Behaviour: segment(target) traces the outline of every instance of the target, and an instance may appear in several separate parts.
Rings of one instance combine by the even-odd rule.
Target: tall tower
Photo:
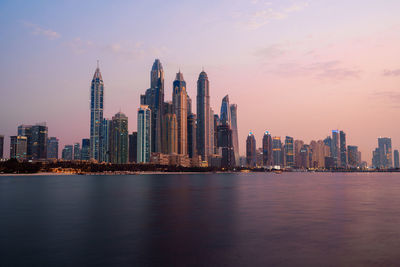
[[[222,125],[226,125],[231,126],[231,111],[229,103],[229,95],[226,95],[222,100],[220,118],[220,122]]]
[[[263,166],[272,166],[273,161],[272,150],[272,138],[270,133],[268,132],[270,131],[266,131],[264,134],[262,142],[263,156]]]
[[[91,85],[91,101],[90,108],[91,112],[90,127],[90,159],[100,160],[101,148],[101,127],[103,120],[104,98],[104,84],[100,70],[98,64],[92,80]]]
[[[150,161],[151,139],[151,112],[150,108],[146,105],[141,105],[138,110],[137,127],[137,163],[145,163]]]
[[[340,142],[339,131],[337,130],[332,130],[332,134],[331,153],[331,157],[333,158],[335,167],[337,167],[341,166],[340,163]]]
[[[232,139],[234,152],[235,162],[236,166],[239,166],[239,159],[240,161],[239,150],[238,132],[237,113],[237,106],[236,104],[232,104],[230,105],[231,119]]]
[[[294,141],[293,137],[286,136],[285,141],[285,158],[286,166],[289,167],[293,168],[295,166],[294,151]]]
[[[150,89],[152,93],[150,103],[145,103],[150,105],[150,107],[152,114],[152,152],[162,152],[163,148],[162,139],[163,114],[164,94],[164,73],[162,65],[159,59],[156,59],[153,64],[151,72],[151,87]]]
[[[172,97],[173,101],[174,114],[176,115],[177,127],[177,132],[178,154],[186,155],[188,153],[187,148],[187,113],[188,115],[187,108],[188,100],[186,88],[186,83],[184,80],[183,75],[180,71],[176,74],[176,78],[173,84],[173,93]]]
[[[203,161],[208,161],[208,156],[212,153],[210,145],[210,120],[210,104],[209,85],[209,81],[206,72],[202,71],[199,76],[197,83],[197,135],[196,133],[197,141],[197,151]]]
[[[129,136],[128,129],[128,117],[123,113],[119,112],[112,117],[111,127],[110,132],[110,158],[111,162],[119,164],[128,163],[128,143]]]
[[[341,165],[339,165],[343,168],[345,168],[347,167],[348,159],[347,149],[346,140],[346,135],[344,131],[340,131],[340,159]]]
[[[256,140],[254,134],[251,132],[250,132],[247,138],[246,143],[246,156],[247,166],[250,167],[256,167]]]

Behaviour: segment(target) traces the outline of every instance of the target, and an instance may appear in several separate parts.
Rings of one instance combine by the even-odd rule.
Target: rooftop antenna
[[[99,68],[99,60],[97,60],[97,68]]]

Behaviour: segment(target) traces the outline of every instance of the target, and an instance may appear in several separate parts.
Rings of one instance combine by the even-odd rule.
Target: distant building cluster
[[[68,161],[91,161],[101,163],[125,164],[130,163],[170,165],[189,167],[214,167],[228,169],[239,167],[281,169],[345,169],[366,168],[366,162],[362,160],[358,146],[346,145],[346,135],[344,131],[333,130],[332,135],[322,140],[312,141],[308,144],[289,136],[282,139],[278,136],[272,136],[267,130],[263,135],[261,147],[257,147],[255,135],[250,132],[246,140],[246,157],[240,157],[238,134],[238,105],[230,103],[228,94],[221,99],[220,115],[216,114],[210,105],[210,84],[207,73],[203,70],[199,75],[197,82],[196,113],[192,110],[192,101],[188,94],[184,78],[180,69],[172,85],[172,101],[165,101],[164,96],[165,92],[164,71],[160,60],[156,58],[150,72],[150,87],[140,97],[140,105],[137,111],[137,132],[128,133],[128,118],[123,112],[118,112],[110,119],[104,117],[104,83],[98,64],[91,82],[90,99],[90,137],[73,144],[65,145],[61,152],[61,159]],[[59,139],[55,137],[48,137],[48,129],[45,122],[32,125],[19,125],[15,136],[10,136],[10,158],[21,160],[59,160]],[[392,151],[391,138],[378,138],[378,146],[373,152],[372,167],[379,169],[399,168],[399,150]],[[4,136],[0,134],[0,158],[4,158]]]
[[[284,141],[278,136],[271,136],[270,132],[266,131],[263,136],[261,148],[257,148],[255,136],[251,131],[246,140],[246,156],[244,165],[251,168],[260,167],[274,169],[352,169],[367,168],[366,162],[362,161],[361,154],[357,146],[346,145],[346,136],[345,131],[333,130],[331,135],[323,140],[313,141],[306,145],[302,140],[296,140],[292,137],[286,136]]]

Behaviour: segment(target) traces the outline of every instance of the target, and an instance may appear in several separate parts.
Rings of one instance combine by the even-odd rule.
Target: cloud
[[[392,103],[392,107],[395,108],[400,108],[400,103],[399,105],[400,99],[400,92],[390,91],[375,91],[377,92],[373,92],[371,96],[375,99],[378,98],[379,98],[385,101],[385,102],[389,102]]]
[[[291,13],[298,12],[306,8],[309,4],[308,2],[304,2],[294,3],[290,6],[284,7],[277,9],[271,7],[271,3],[267,2],[262,4],[268,6],[267,8],[263,7],[263,9],[258,10],[249,15],[246,23],[250,28],[255,29],[259,28],[267,24],[272,21],[277,20],[282,20],[287,18]],[[259,6],[259,1],[252,1],[253,5]]]
[[[271,59],[277,58],[286,54],[286,49],[283,45],[279,44],[275,44],[262,48],[261,48],[255,51],[254,54],[256,56],[264,58]]]
[[[95,45],[92,41],[84,40],[83,40],[79,37],[77,37],[70,41],[65,43],[69,48],[71,48],[74,53],[78,54],[82,54],[86,52],[87,50],[92,49]]]
[[[314,62],[307,64],[299,64],[295,62],[290,62],[278,65],[271,70],[271,72],[285,76],[312,76],[318,79],[326,79],[334,81],[341,81],[349,79],[354,79],[359,78],[362,72],[359,69],[344,67],[341,61],[322,61],[320,62]]]
[[[54,40],[60,38],[61,36],[61,34],[52,30],[48,29],[41,28],[41,27],[35,24],[28,22],[22,22],[25,27],[31,30],[31,34],[41,36],[43,36],[50,40]]]
[[[384,70],[383,75],[384,76],[400,76],[400,69],[396,69],[392,70]]]

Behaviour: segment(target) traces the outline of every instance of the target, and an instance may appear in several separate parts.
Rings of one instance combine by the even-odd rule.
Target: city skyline
[[[196,108],[196,84],[198,75],[203,65],[209,78],[211,94],[210,105],[218,112],[222,98],[228,93],[231,100],[238,105],[238,126],[240,153],[244,156],[246,136],[251,129],[255,134],[257,144],[261,144],[262,135],[267,129],[275,136],[281,136],[282,140],[288,135],[306,142],[325,138],[332,129],[341,128],[347,133],[347,144],[357,145],[365,158],[371,164],[372,152],[376,146],[376,137],[387,136],[392,138],[393,149],[397,148],[400,130],[393,121],[399,114],[397,103],[390,101],[397,99],[400,61],[396,48],[399,44],[398,32],[399,22],[395,14],[400,4],[391,0],[383,6],[377,1],[355,1],[351,3],[330,5],[330,9],[345,11],[357,7],[358,13],[341,12],[341,22],[330,22],[332,15],[318,3],[311,1],[294,9],[292,2],[271,2],[270,7],[258,1],[246,4],[238,1],[227,7],[227,2],[213,3],[215,11],[208,7],[204,19],[194,16],[194,20],[174,34],[180,34],[188,39],[187,48],[171,45],[167,37],[159,33],[159,44],[137,27],[132,31],[145,40],[144,44],[136,44],[134,39],[121,40],[132,23],[123,8],[132,11],[132,5],[116,4],[112,6],[122,19],[109,21],[110,26],[96,20],[99,27],[77,16],[83,27],[79,29],[54,16],[57,10],[64,9],[66,16],[74,13],[72,4],[48,4],[42,12],[27,2],[23,8],[12,2],[2,2],[3,10],[11,11],[1,18],[0,30],[5,37],[1,47],[2,60],[0,64],[3,82],[2,89],[1,113],[8,115],[1,120],[0,134],[5,135],[5,155],[8,155],[9,136],[14,136],[17,125],[47,121],[50,135],[60,139],[60,148],[89,137],[87,126],[90,122],[87,114],[89,89],[88,78],[92,76],[98,58],[105,85],[106,108],[104,117],[110,118],[120,109],[130,118],[129,133],[136,130],[135,118],[139,101],[138,96],[148,85],[148,69],[154,58],[158,57],[162,60],[165,73],[165,101],[171,101],[171,86],[177,72],[180,68],[186,79],[188,95],[192,96],[192,106]],[[226,46],[222,39],[211,34],[212,41],[199,45],[193,45],[197,38],[189,41],[189,32],[211,24],[216,30],[209,29],[209,34],[226,27],[224,35],[231,45]],[[189,4],[179,7],[175,1],[169,4],[156,3],[168,9],[156,12],[164,17],[169,9],[178,8],[187,11],[182,13],[187,18],[194,15],[195,11],[204,10],[197,4]],[[234,23],[234,10],[255,15],[259,10],[259,21],[249,19],[248,24]],[[297,32],[289,27],[302,20],[302,26],[311,26],[317,18],[321,26],[304,27],[310,30]],[[272,17],[266,22],[268,8],[285,16],[279,19]],[[162,27],[163,31],[182,23],[172,20]],[[137,3],[138,10],[149,12],[149,4]],[[326,19],[312,17],[303,19],[318,10]],[[121,26],[121,30],[113,36],[111,26]],[[111,42],[102,37],[95,38],[101,29]],[[96,11],[103,13],[109,6],[105,4]],[[158,48],[152,51],[153,43],[167,48]],[[218,20],[213,12],[220,12],[222,18]],[[347,30],[342,27],[347,22],[352,25]],[[83,10],[88,9],[89,4],[83,4]],[[16,110],[16,103],[24,104]],[[269,37],[253,38],[260,35]],[[235,34],[244,38],[235,38]]]

